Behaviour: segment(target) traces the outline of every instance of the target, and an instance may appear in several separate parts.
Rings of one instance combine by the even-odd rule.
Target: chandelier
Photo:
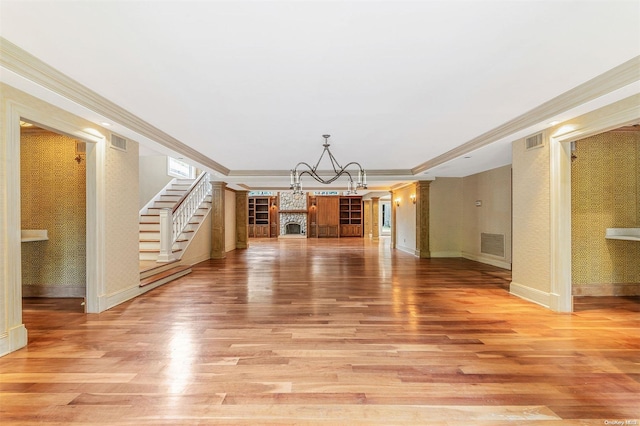
[[[290,188],[296,194],[302,194],[302,188],[300,180],[301,176],[306,174],[310,176],[320,183],[325,184],[330,184],[338,179],[342,175],[348,176],[347,195],[356,194],[358,188],[367,189],[366,172],[358,162],[351,162],[342,167],[337,161],[329,149],[330,145],[328,142],[329,135],[322,135],[325,140],[323,145],[324,149],[316,164],[312,168],[307,162],[299,162],[290,173],[291,183]],[[317,172],[318,166],[325,154],[328,154],[333,169],[334,175],[326,179],[322,178]],[[352,174],[346,169],[351,166],[357,166],[357,181],[354,182]],[[304,165],[308,170],[298,170]]]

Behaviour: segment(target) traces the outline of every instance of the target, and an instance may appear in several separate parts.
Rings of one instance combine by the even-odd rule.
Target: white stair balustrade
[[[154,260],[159,263],[167,263],[179,260],[198,227],[201,219],[211,208],[209,200],[210,192],[209,173],[202,173],[196,180],[174,179],[140,211],[140,260]]]

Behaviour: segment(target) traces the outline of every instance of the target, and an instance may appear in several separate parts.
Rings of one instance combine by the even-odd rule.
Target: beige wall
[[[139,271],[139,200],[138,187],[139,172],[138,143],[129,139],[126,152],[111,148],[106,148],[105,175],[105,199],[106,203],[105,216],[107,235],[105,247],[106,265],[105,271],[106,285],[105,289],[108,296],[121,292],[126,289],[138,290],[140,278]],[[120,297],[116,297],[118,303],[122,301]]]
[[[236,199],[235,192],[227,189],[225,192],[225,210],[224,214],[225,220],[225,251],[228,252],[236,249]]]
[[[509,269],[511,268],[511,166],[509,165],[463,178],[462,201],[462,211],[461,248],[463,257]],[[504,257],[481,253],[481,233],[504,235]],[[481,201],[481,206],[476,206],[476,201]]]
[[[203,220],[181,259],[181,264],[191,265],[210,259],[211,249],[211,211],[209,211]]]
[[[571,168],[572,214],[572,278],[574,294],[582,294],[580,287],[588,284],[640,283],[640,243],[631,241],[608,240],[604,238],[606,228],[640,227],[640,132],[614,132],[605,133],[580,140],[576,144],[575,159]],[[614,294],[605,292],[600,294]]]
[[[416,247],[416,206],[411,202],[410,195],[416,194],[415,183],[393,191],[392,207],[396,210],[396,248],[402,251],[413,254],[417,254]],[[400,206],[395,206],[395,200],[400,198]]]
[[[139,209],[141,209],[158,193],[170,182],[173,178],[167,174],[167,166],[168,156],[155,155],[157,156],[145,156],[139,158]]]
[[[430,248],[432,257],[463,257],[504,268],[511,269],[511,166],[509,165],[462,178],[438,178],[430,185]],[[505,249],[505,257],[500,257],[481,252],[481,233],[504,235]],[[481,207],[476,206],[476,201],[482,201]]]
[[[22,130],[20,139],[21,229],[40,229],[47,230],[49,239],[45,241],[27,242],[21,244],[22,286],[23,296],[62,297],[84,297],[86,280],[86,161],[83,155],[80,162],[76,161],[76,140],[67,136],[34,127]]]
[[[550,263],[550,169],[549,137],[546,133],[542,135],[546,143],[543,147],[526,151],[524,138],[516,141],[512,145],[513,157],[512,161],[513,177],[513,252],[512,281],[520,286],[546,293],[550,292],[550,282],[551,278]]]
[[[432,257],[461,257],[462,255],[463,199],[463,178],[438,178],[430,184],[430,203],[429,207],[430,221],[430,249]]]

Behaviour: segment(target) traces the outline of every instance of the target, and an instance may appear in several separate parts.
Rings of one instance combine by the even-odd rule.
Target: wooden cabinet
[[[362,201],[362,197],[341,197],[339,202],[340,218],[340,237],[362,237],[362,232],[363,214]]]
[[[271,208],[271,201],[270,197],[249,197],[248,204],[248,214],[249,236],[251,238],[267,238],[271,236],[272,221],[270,212]],[[277,225],[274,234],[274,236],[277,236]]]
[[[339,237],[339,198],[331,196],[319,196],[316,201],[317,213],[316,215],[317,219],[317,237],[322,238],[332,238]]]
[[[309,211],[309,237],[327,238],[350,237],[362,237],[363,215],[362,198],[358,196],[352,197],[322,196],[313,197],[311,207]]]

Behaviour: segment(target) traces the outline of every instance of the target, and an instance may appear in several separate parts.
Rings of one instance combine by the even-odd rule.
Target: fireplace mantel
[[[279,210],[279,213],[302,213],[307,214],[308,212],[308,210]]]

